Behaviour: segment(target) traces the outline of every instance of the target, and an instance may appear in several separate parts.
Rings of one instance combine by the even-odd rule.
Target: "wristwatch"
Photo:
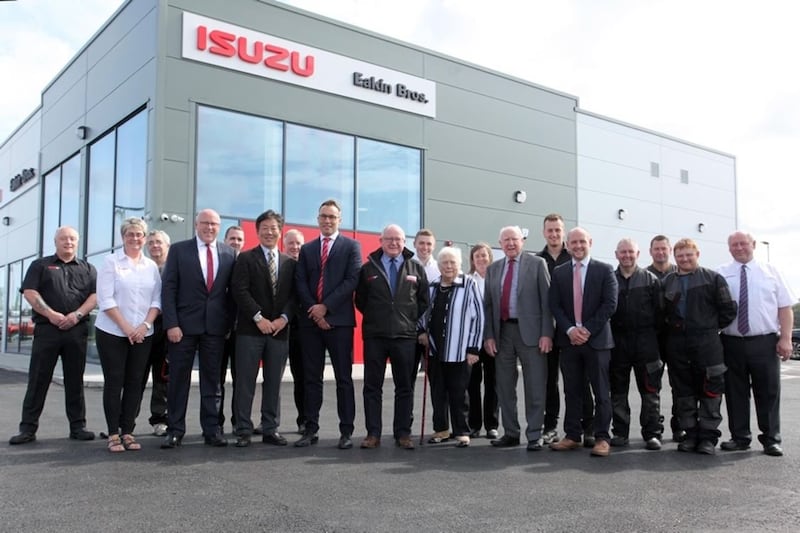
[[[254,316],[254,318],[253,319],[255,323],[257,323],[263,320],[263,317],[260,311]]]
[[[150,331],[152,328],[152,324],[146,321],[143,321],[143,325],[145,325],[147,331]]]
[[[78,320],[80,320],[82,319],[84,315],[79,311],[75,311],[76,317],[77,315]]]

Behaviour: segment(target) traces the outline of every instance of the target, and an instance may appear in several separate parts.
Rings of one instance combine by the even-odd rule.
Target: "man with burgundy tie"
[[[733,322],[737,314],[737,302],[732,298],[728,285],[723,277],[715,271],[699,266],[700,249],[694,240],[685,237],[675,243],[673,250],[678,270],[666,276],[663,282],[666,322],[668,333],[666,348],[668,360],[672,366],[678,417],[681,430],[686,432],[686,438],[678,444],[678,451],[712,455],[716,454],[716,445],[721,434],[718,428],[722,420],[721,409],[722,396],[725,390],[725,378],[726,368],[719,332]]]
[[[504,432],[503,437],[490,441],[494,447],[509,447],[519,445],[521,430],[517,413],[517,360],[521,362],[523,374],[527,448],[530,452],[542,450],[542,431],[546,399],[547,355],[552,350],[553,320],[548,303],[549,273],[544,259],[523,251],[524,239],[519,226],[507,226],[500,231],[499,242],[506,258],[496,261],[487,268],[484,301],[486,320],[484,330],[484,350],[495,359],[496,375],[496,388]]]
[[[302,246],[295,272],[295,292],[300,305],[299,322],[305,381],[305,430],[302,437],[293,444],[298,447],[306,447],[318,443],[319,415],[323,397],[323,375],[326,349],[330,356],[336,382],[340,437],[338,444],[339,449],[351,449],[355,412],[355,398],[352,377],[353,334],[356,323],[353,296],[358,280],[361,263],[361,248],[358,242],[339,233],[341,210],[337,201],[330,199],[320,205],[317,218],[321,235]]]
[[[170,375],[168,387],[168,431],[161,448],[174,448],[180,445],[186,430],[185,420],[194,358],[198,353],[201,400],[200,407],[200,419],[204,440],[207,445],[219,447],[227,445],[219,425],[221,359],[226,334],[230,331],[233,320],[233,303],[229,289],[235,258],[233,248],[216,241],[220,227],[220,217],[213,209],[203,209],[195,218],[196,237],[172,245],[162,276],[162,311],[164,328],[167,334]]]
[[[581,417],[585,380],[588,376],[595,399],[594,429],[595,443],[591,455],[605,457],[610,454],[610,438],[609,429],[612,417],[609,378],[610,350],[614,347],[610,319],[616,309],[618,296],[618,286],[612,265],[589,258],[592,242],[590,234],[584,228],[576,227],[567,234],[567,245],[573,260],[558,267],[554,271],[549,293],[549,304],[556,322],[556,343],[562,349],[560,361],[564,382],[566,410],[564,420],[565,438],[549,447],[557,452],[579,448],[582,430]]]
[[[738,306],[737,319],[722,331],[721,339],[723,346],[725,363],[728,369],[725,379],[726,406],[731,440],[721,443],[721,449],[726,451],[747,450],[752,437],[750,429],[750,391],[752,387],[758,426],[762,433],[758,438],[766,455],[782,456],[780,425],[780,361],[787,361],[792,353],[791,333],[794,319],[792,305],[796,300],[779,271],[771,265],[759,262],[753,257],[757,240],[749,233],[738,231],[728,237],[729,251],[734,260],[718,270],[725,279]]]

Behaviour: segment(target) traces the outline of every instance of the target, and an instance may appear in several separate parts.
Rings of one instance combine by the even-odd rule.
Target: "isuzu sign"
[[[182,57],[233,70],[368,102],[434,118],[436,106],[436,84],[428,80],[258,32],[187,12],[183,12]]]

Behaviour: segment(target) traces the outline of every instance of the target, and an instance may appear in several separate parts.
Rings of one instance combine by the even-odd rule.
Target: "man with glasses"
[[[338,444],[339,449],[352,449],[351,437],[354,428],[355,402],[352,375],[353,334],[356,323],[353,302],[353,294],[358,280],[361,258],[361,248],[358,242],[339,233],[342,209],[334,199],[328,199],[320,205],[317,218],[321,235],[302,246],[295,272],[295,292],[300,304],[299,321],[305,380],[305,430],[302,436],[294,445],[298,447],[306,447],[318,443],[319,415],[323,397],[323,375],[326,349],[330,356],[336,382],[340,437]]]
[[[185,421],[194,357],[198,352],[201,402],[200,418],[205,444],[216,447],[226,446],[219,424],[220,388],[220,366],[225,337],[229,332],[233,321],[233,306],[229,289],[235,258],[233,249],[226,244],[217,242],[220,226],[220,217],[214,210],[204,209],[199,212],[195,221],[196,237],[172,245],[163,273],[162,290],[162,313],[169,346],[170,377],[168,387],[168,431],[161,448],[174,448],[180,445],[186,429]]]

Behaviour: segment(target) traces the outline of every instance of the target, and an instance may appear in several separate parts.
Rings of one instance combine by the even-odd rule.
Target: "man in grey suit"
[[[542,450],[541,436],[546,396],[547,360],[545,355],[551,351],[554,326],[548,303],[549,275],[545,260],[524,252],[522,230],[517,226],[508,226],[501,229],[499,242],[505,255],[504,259],[495,262],[487,268],[485,287],[485,315],[484,348],[489,355],[496,358],[496,387],[505,435],[490,442],[494,447],[510,447],[520,444],[520,426],[517,413],[517,360],[521,361],[524,384],[527,448],[530,452]]]

